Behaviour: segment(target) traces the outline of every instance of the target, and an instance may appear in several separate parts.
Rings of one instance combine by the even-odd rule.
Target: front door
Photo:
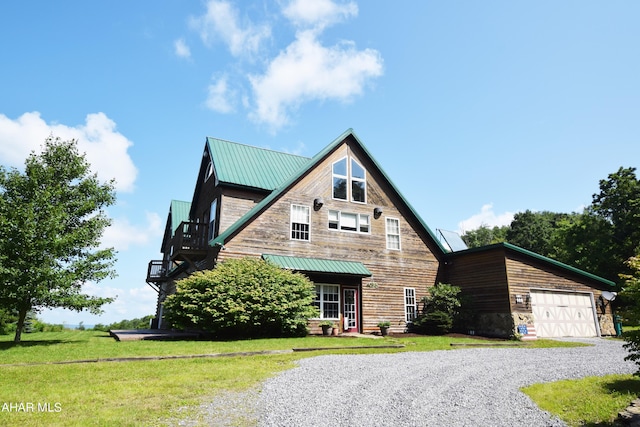
[[[350,288],[344,288],[343,291],[343,310],[344,332],[358,332],[358,311],[357,290]]]

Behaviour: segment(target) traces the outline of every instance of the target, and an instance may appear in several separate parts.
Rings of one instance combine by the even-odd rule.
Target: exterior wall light
[[[315,198],[313,202],[314,210],[317,211],[323,206],[324,202],[325,201],[321,198]]]
[[[383,208],[381,207],[375,207],[374,210],[374,218],[377,219],[380,217],[383,212]]]

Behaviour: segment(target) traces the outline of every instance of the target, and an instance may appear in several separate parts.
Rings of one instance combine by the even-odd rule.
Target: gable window
[[[417,310],[416,303],[415,288],[404,288],[404,295],[405,317],[405,322],[410,323],[415,319]]]
[[[205,175],[205,180],[206,182],[213,173],[213,163],[211,162],[209,162]]]
[[[366,176],[365,169],[360,165],[353,159],[351,159],[351,199],[353,202],[364,203],[366,202]]]
[[[332,168],[333,184],[333,199],[347,200],[347,159],[343,158],[333,164]]]
[[[306,206],[291,204],[291,239],[296,240],[300,240],[309,241],[310,209],[308,206]]]
[[[345,157],[332,164],[332,195],[333,199],[344,200],[349,200],[358,203],[366,203],[366,171],[357,161]]]
[[[387,249],[400,250],[400,229],[399,220],[395,218],[386,218],[386,235]]]
[[[211,240],[215,237],[215,230],[217,211],[217,199],[214,199],[211,204],[209,216],[208,233],[208,239]]]
[[[313,305],[319,309],[319,319],[339,319],[339,300],[340,294],[338,285],[317,284],[315,285],[316,295]]]
[[[329,216],[329,229],[333,229],[337,230],[364,233],[369,233],[370,225],[369,215],[350,213],[333,210],[329,210],[328,214]]]

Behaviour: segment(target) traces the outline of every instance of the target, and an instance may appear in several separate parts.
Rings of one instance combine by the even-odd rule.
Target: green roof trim
[[[172,236],[182,221],[189,221],[189,215],[191,207],[191,203],[183,201],[176,200],[172,200],[170,205],[171,219],[171,230]]]
[[[462,251],[458,251],[450,254],[449,255],[454,257],[461,254],[486,251],[501,247],[516,252],[543,262],[571,272],[592,280],[594,280],[612,287],[617,285],[615,282],[609,280],[569,265],[517,246],[506,242],[503,242],[495,244],[473,248]]]
[[[221,183],[262,189],[271,191],[277,188],[293,174],[310,161],[308,157],[300,156],[213,138],[207,137],[207,144],[213,163],[216,179]]]
[[[349,136],[353,137],[384,178],[420,224],[443,254],[448,253],[438,240],[432,231],[400,192],[364,145],[356,135],[352,129],[348,129],[332,142],[323,149],[288,179],[282,183],[279,187],[257,204],[243,216],[209,243],[212,245],[224,245],[227,239],[240,229],[246,225],[250,219],[267,207],[287,189],[301,178],[310,170],[318,164]]]
[[[282,268],[291,270],[315,273],[326,273],[352,275],[366,277],[372,276],[372,273],[360,262],[311,258],[307,258],[267,254],[263,254],[262,258],[275,264]]]

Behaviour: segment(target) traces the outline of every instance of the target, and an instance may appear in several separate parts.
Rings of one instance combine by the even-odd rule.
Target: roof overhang
[[[263,254],[262,258],[275,264],[282,268],[301,272],[316,273],[325,273],[356,276],[361,277],[369,277],[373,275],[361,262],[334,260],[315,258],[307,258],[267,254]]]

